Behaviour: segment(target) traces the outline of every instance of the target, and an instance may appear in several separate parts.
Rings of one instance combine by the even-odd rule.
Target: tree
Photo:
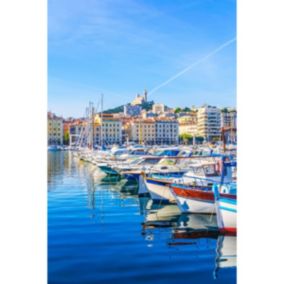
[[[217,142],[220,141],[220,137],[216,136],[212,137],[211,141],[213,142]]]
[[[187,133],[182,133],[184,134],[179,135],[180,140],[182,140],[185,144],[192,143],[193,139],[193,136],[192,135]]]
[[[200,136],[198,136],[195,138],[197,144],[198,143],[203,143],[204,139],[204,137]]]
[[[191,109],[187,107],[186,107],[182,110],[185,112],[191,112]]]
[[[179,107],[177,107],[174,112],[176,113],[176,114],[181,112],[183,110]]]
[[[65,145],[69,145],[69,132],[65,132],[63,138],[63,144]]]

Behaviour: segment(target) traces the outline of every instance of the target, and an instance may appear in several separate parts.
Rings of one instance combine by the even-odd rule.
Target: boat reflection
[[[217,224],[216,215],[200,214],[182,214],[179,209],[177,205],[173,204],[158,204],[154,202],[150,199],[145,197],[139,199],[140,203],[140,211],[144,213],[145,217],[145,221],[143,224],[144,228],[150,228],[169,227],[173,229],[173,238],[191,237],[192,233],[203,232],[212,232],[218,236],[218,228]]]
[[[180,217],[181,213],[179,209],[176,205],[172,204],[168,204],[166,205],[154,203],[151,199],[145,197],[138,200],[142,201],[147,200],[147,202],[144,202],[145,210],[144,209],[145,217],[145,221],[143,224],[143,228],[146,229],[153,228],[170,227],[174,227],[178,226],[178,224]]]
[[[216,255],[216,260],[215,269],[213,275],[215,279],[218,278],[222,277],[222,274],[228,273],[228,271],[236,270],[237,257],[236,254],[236,242],[237,238],[236,236],[224,235],[220,235],[218,238],[217,244]]]
[[[185,214],[187,215],[182,214],[179,221],[179,226],[173,230],[172,235],[172,241],[171,245],[185,244],[185,240],[187,239],[206,238],[210,238],[217,239],[219,232],[218,228],[217,223],[216,215],[212,214],[213,215],[201,214]],[[181,243],[180,240],[184,240]]]

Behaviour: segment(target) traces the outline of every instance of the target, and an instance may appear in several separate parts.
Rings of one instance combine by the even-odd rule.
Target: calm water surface
[[[182,215],[175,205],[161,205],[153,204],[149,198],[138,198],[136,185],[127,185],[124,181],[108,180],[97,176],[97,171],[94,166],[77,160],[68,152],[48,152],[48,284],[67,283],[103,283],[216,283],[236,283],[236,237],[218,236],[216,229],[216,221],[214,216],[194,215]]]

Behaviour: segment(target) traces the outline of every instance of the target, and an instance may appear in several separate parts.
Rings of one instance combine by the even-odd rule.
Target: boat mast
[[[93,101],[90,106],[91,108],[91,140],[90,138],[91,142],[91,148],[93,151],[94,140],[93,142],[94,134],[94,110]]]
[[[89,149],[93,149],[93,143],[94,129],[93,120],[94,110],[93,103],[90,101],[89,103],[88,112],[86,116],[87,116],[87,130],[88,128],[87,137],[87,142]]]
[[[103,94],[101,94],[101,126],[100,131],[101,129],[100,133],[101,139],[101,148],[103,145]]]

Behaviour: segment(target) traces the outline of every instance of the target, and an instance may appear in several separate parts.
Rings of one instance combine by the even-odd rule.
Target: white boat
[[[163,202],[176,203],[176,200],[170,189],[170,185],[172,182],[172,178],[166,178],[160,179],[144,176],[144,181],[152,200],[160,202],[161,201]]]
[[[223,196],[225,195],[220,194],[220,188],[224,187],[224,185],[220,185],[214,184],[213,188],[215,200],[215,204],[217,216],[218,226],[220,230],[222,233],[231,234],[236,234],[237,230],[237,198],[236,185],[237,184],[233,183],[226,186],[230,187],[230,190],[231,194],[227,195]]]
[[[204,171],[202,175],[190,176],[188,177],[190,181],[188,184],[187,182],[181,183],[175,183],[171,184],[170,189],[175,198],[178,205],[181,211],[185,213],[200,213],[209,214],[216,213],[216,210],[214,194],[212,187],[214,182],[232,181],[232,172],[230,168],[232,167],[233,163],[227,162],[222,162],[222,176],[211,172],[209,177]],[[224,185],[219,188],[220,197],[225,198],[231,198],[231,188]],[[206,178],[199,177],[205,174]]]
[[[220,181],[221,175],[221,167],[218,160],[217,162],[209,161],[195,160],[195,162],[188,165],[184,165],[184,170],[188,170],[183,175],[181,171],[178,175],[181,177],[178,177],[173,175],[165,176],[166,177],[154,175],[145,176],[145,183],[150,194],[153,200],[166,202],[177,203],[176,198],[169,186],[173,183],[178,184],[194,185],[195,186],[204,187],[212,185],[214,181]],[[231,173],[229,169],[225,178],[227,179],[231,179]]]

